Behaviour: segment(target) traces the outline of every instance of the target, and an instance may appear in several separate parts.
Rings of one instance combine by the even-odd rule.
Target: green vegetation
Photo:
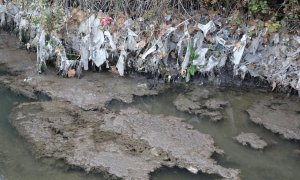
[[[260,13],[263,14],[268,14],[270,9],[270,8],[268,4],[267,0],[251,0],[249,4],[249,6],[250,14],[253,15]]]
[[[242,16],[238,16],[241,18],[235,20],[236,25],[239,27],[244,20],[243,17],[250,17],[250,19],[259,19],[265,21],[271,20],[271,26],[269,32],[275,32],[279,31],[279,29],[283,27],[290,32],[295,30],[300,29],[300,4],[298,0],[218,0],[220,1],[214,0],[204,0],[202,6],[209,10],[211,9],[221,11],[221,7],[225,7],[222,11],[229,15],[233,13],[240,12]]]
[[[186,82],[189,82],[191,78],[191,76],[194,76],[197,71],[195,64],[194,66],[192,62],[198,58],[199,56],[195,51],[194,47],[193,49],[192,47],[191,50],[189,58],[190,64],[187,70],[186,78]]]
[[[55,30],[60,30],[64,12],[63,9],[66,6],[78,7],[83,10],[88,11],[100,12],[98,11],[108,12],[113,16],[126,15],[134,18],[138,17],[142,17],[147,20],[160,19],[167,14],[181,14],[186,17],[190,16],[191,18],[190,10],[199,10],[204,8],[210,13],[215,13],[231,15],[235,13],[239,12],[239,18],[235,19],[235,25],[240,26],[245,20],[254,19],[259,19],[263,21],[271,20],[272,26],[270,32],[276,32],[282,27],[286,28],[289,31],[293,31],[300,28],[300,5],[298,0],[218,0],[193,0],[189,1],[175,0],[154,0],[145,2],[141,0],[114,1],[108,0],[80,0],[82,1],[72,0],[67,1],[63,0],[57,0],[53,1],[45,0],[16,0],[15,2],[22,6],[24,8],[31,6],[31,9],[41,9],[39,15],[31,19],[32,23],[37,24],[41,23],[49,33]],[[48,6],[52,6],[51,10],[42,9]],[[165,13],[161,13],[162,8],[166,9]],[[156,21],[159,23],[162,21]]]

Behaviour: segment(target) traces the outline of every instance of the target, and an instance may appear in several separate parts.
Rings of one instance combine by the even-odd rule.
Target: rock
[[[210,135],[204,134],[198,131],[189,129],[189,126],[180,119],[175,117],[156,115],[151,115],[135,109],[130,109],[122,110],[118,113],[113,113],[104,109],[101,111],[85,111],[66,102],[53,102],[37,102],[21,104],[14,109],[11,114],[10,120],[12,124],[23,137],[31,144],[32,151],[39,157],[51,157],[57,159],[63,159],[69,165],[81,167],[87,171],[106,172],[110,174],[114,177],[126,179],[149,179],[149,173],[163,166],[167,166],[171,167],[176,166],[187,169],[192,172],[200,171],[204,173],[215,174],[228,179],[238,179],[239,171],[235,169],[225,168],[217,164],[211,157],[215,153],[223,151],[215,147],[213,139]]]
[[[291,139],[300,140],[300,105],[297,98],[293,99],[293,97],[285,98],[276,97],[276,98],[270,97],[263,99],[251,106],[247,111],[249,113],[250,119],[252,122],[263,125],[267,129],[272,131],[272,132],[281,134],[285,139]]]
[[[238,142],[245,146],[248,145],[254,149],[264,149],[267,145],[267,143],[258,136],[256,134],[252,133],[242,133],[244,132],[241,133],[236,137],[235,138]]]

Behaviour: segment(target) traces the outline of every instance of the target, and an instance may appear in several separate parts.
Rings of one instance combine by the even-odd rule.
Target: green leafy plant
[[[300,8],[298,0],[288,0],[284,3],[283,7],[284,5],[283,11],[285,14],[285,19],[292,20],[299,20],[300,16]]]
[[[300,1],[296,0],[286,0],[282,5],[283,8],[282,12],[283,13],[279,15],[279,17],[283,17],[281,20],[282,27],[283,25],[287,30],[291,31],[291,32],[300,28]]]
[[[251,0],[249,4],[249,6],[250,14],[253,15],[261,13],[262,14],[268,14],[268,13],[270,9],[269,5],[268,4],[267,0]]]
[[[189,82],[191,78],[191,76],[194,76],[197,70],[195,65],[194,65],[191,63],[199,57],[199,56],[196,52],[194,48],[191,48],[190,54],[189,58],[190,64],[187,70],[186,79],[185,77],[186,82]]]
[[[17,0],[17,2],[15,3],[21,4],[25,4],[26,8],[38,12],[37,15],[31,16],[26,19],[32,24],[35,25],[41,25],[46,32],[49,33],[56,31],[57,32],[61,30],[63,26],[63,20],[65,15],[63,7],[60,1],[56,1],[58,2],[50,5],[48,0],[40,0],[32,2],[27,0]]]
[[[268,32],[271,33],[278,32],[278,31],[281,27],[280,23],[276,22],[275,23],[271,23],[269,27],[268,28]]]
[[[236,19],[235,21],[236,25],[240,27],[242,23],[240,19]]]

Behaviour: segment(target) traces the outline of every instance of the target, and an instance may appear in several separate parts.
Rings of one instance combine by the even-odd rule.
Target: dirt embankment
[[[25,95],[34,99],[36,98],[36,92],[40,92],[54,99],[62,99],[87,110],[100,108],[105,106],[105,104],[113,99],[119,100],[128,103],[132,102],[133,96],[154,95],[158,93],[158,90],[150,90],[146,79],[141,77],[132,79],[128,78],[123,78],[104,73],[91,73],[87,72],[86,75],[79,79],[74,78],[70,79],[61,78],[55,74],[53,70],[48,70],[46,74],[41,75],[37,74],[34,68],[35,66],[35,56],[26,54],[28,52],[16,49],[16,39],[3,33],[4,34],[0,34],[1,39],[0,44],[0,64],[4,64],[5,70],[15,74],[15,76],[4,76],[0,77],[0,82],[13,90]]]
[[[93,63],[98,69],[109,68],[123,76],[133,71],[141,72],[170,81],[197,79],[204,83],[212,83],[218,85],[224,85],[243,84],[255,86],[258,84],[272,86],[273,90],[300,94],[300,50],[299,21],[296,16],[299,12],[299,3],[295,1],[284,2],[280,1],[260,4],[248,1],[241,2],[237,1],[207,1],[203,2],[185,1],[132,1],[125,6],[119,7],[120,3],[109,1],[99,1],[96,6],[94,1],[87,1],[67,4],[63,1],[55,1],[51,3],[36,0],[28,3],[7,2],[0,6],[0,26],[18,32],[19,40],[23,42],[25,47],[37,49],[37,71],[42,72],[47,62],[51,61],[56,57],[56,65],[64,77],[68,72],[80,74],[82,69],[87,70],[91,68],[88,63]],[[165,9],[163,14],[160,8]]]
[[[174,117],[154,116],[135,109],[123,110],[117,114],[106,109],[105,105],[114,99],[129,103],[133,101],[133,96],[154,95],[160,90],[150,90],[145,78],[122,78],[102,73],[88,73],[81,79],[62,79],[49,69],[46,75],[34,74],[35,58],[28,55],[26,51],[16,50],[14,38],[1,33],[0,50],[0,62],[6,71],[11,72],[14,76],[0,76],[0,83],[13,90],[32,98],[37,98],[37,92],[45,94],[51,98],[52,102],[38,102],[19,105],[11,114],[11,122],[18,131],[32,146],[33,152],[40,157],[51,157],[65,160],[67,164],[81,167],[87,171],[104,172],[115,178],[134,179],[149,179],[149,173],[162,166],[177,166],[185,168],[194,173],[199,171],[210,174],[216,174],[223,178],[234,179],[239,179],[239,171],[234,169],[226,168],[218,165],[211,157],[213,153],[219,153],[223,151],[215,147],[214,142],[211,136],[194,130],[180,119]]]

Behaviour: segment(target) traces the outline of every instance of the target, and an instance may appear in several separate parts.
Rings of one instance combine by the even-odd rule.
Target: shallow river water
[[[81,180],[88,179],[92,180],[101,179],[101,178],[91,175],[87,175],[81,172],[75,171],[67,171],[67,167],[62,163],[53,163],[49,160],[43,160],[46,162],[41,162],[33,157],[26,146],[26,144],[23,140],[11,126],[8,120],[8,117],[11,109],[18,103],[29,101],[26,98],[16,95],[4,88],[0,87],[0,180],[55,180],[53,179],[62,180]]]
[[[294,180],[300,178],[300,156],[297,152],[300,148],[300,142],[285,140],[278,135],[274,134],[260,126],[253,123],[249,120],[249,116],[245,110],[257,100],[266,96],[269,96],[270,94],[260,92],[259,90],[244,91],[237,89],[224,89],[208,88],[209,91],[215,93],[216,98],[229,101],[229,105],[226,110],[226,116],[224,120],[220,122],[211,122],[206,119],[178,111],[172,104],[173,101],[177,95],[181,90],[174,90],[174,92],[170,92],[153,97],[137,97],[132,105],[121,104],[117,102],[111,103],[111,107],[116,110],[132,106],[136,107],[153,114],[163,114],[175,116],[183,118],[201,132],[212,135],[216,143],[216,145],[225,151],[225,156],[214,157],[220,164],[226,167],[230,167],[240,169],[242,179],[256,180],[260,179],[281,180]],[[254,150],[248,147],[245,147],[237,143],[233,138],[242,132],[250,132],[255,133],[262,138],[268,143],[268,147],[262,151]]]
[[[116,110],[129,107],[136,107],[153,114],[163,114],[181,117],[189,123],[202,132],[210,134],[214,137],[217,146],[224,150],[226,154],[223,156],[217,156],[213,157],[223,166],[241,169],[241,175],[242,179],[266,179],[279,180],[298,179],[300,176],[300,155],[295,152],[300,149],[300,143],[282,139],[279,135],[274,134],[257,125],[251,123],[245,110],[256,100],[268,95],[254,90],[249,92],[233,89],[222,90],[213,88],[209,91],[214,91],[218,97],[229,101],[229,106],[226,110],[226,118],[220,122],[214,123],[202,118],[177,111],[172,103],[178,92],[170,92],[152,97],[138,97],[133,104],[128,105],[114,101],[108,107]],[[81,180],[106,179],[100,175],[88,175],[81,171],[73,170],[68,169],[63,163],[53,162],[50,160],[36,160],[30,153],[23,140],[11,126],[8,121],[8,116],[13,106],[19,103],[28,101],[28,99],[16,95],[4,88],[0,87],[0,180],[46,180],[50,179],[61,180]],[[214,176],[200,174],[194,175],[185,170],[174,168],[162,168],[151,174],[151,179],[159,180],[200,179],[215,179]],[[240,145],[232,138],[241,132],[251,132],[255,133],[267,141],[269,145],[265,150],[261,151],[254,150]]]

